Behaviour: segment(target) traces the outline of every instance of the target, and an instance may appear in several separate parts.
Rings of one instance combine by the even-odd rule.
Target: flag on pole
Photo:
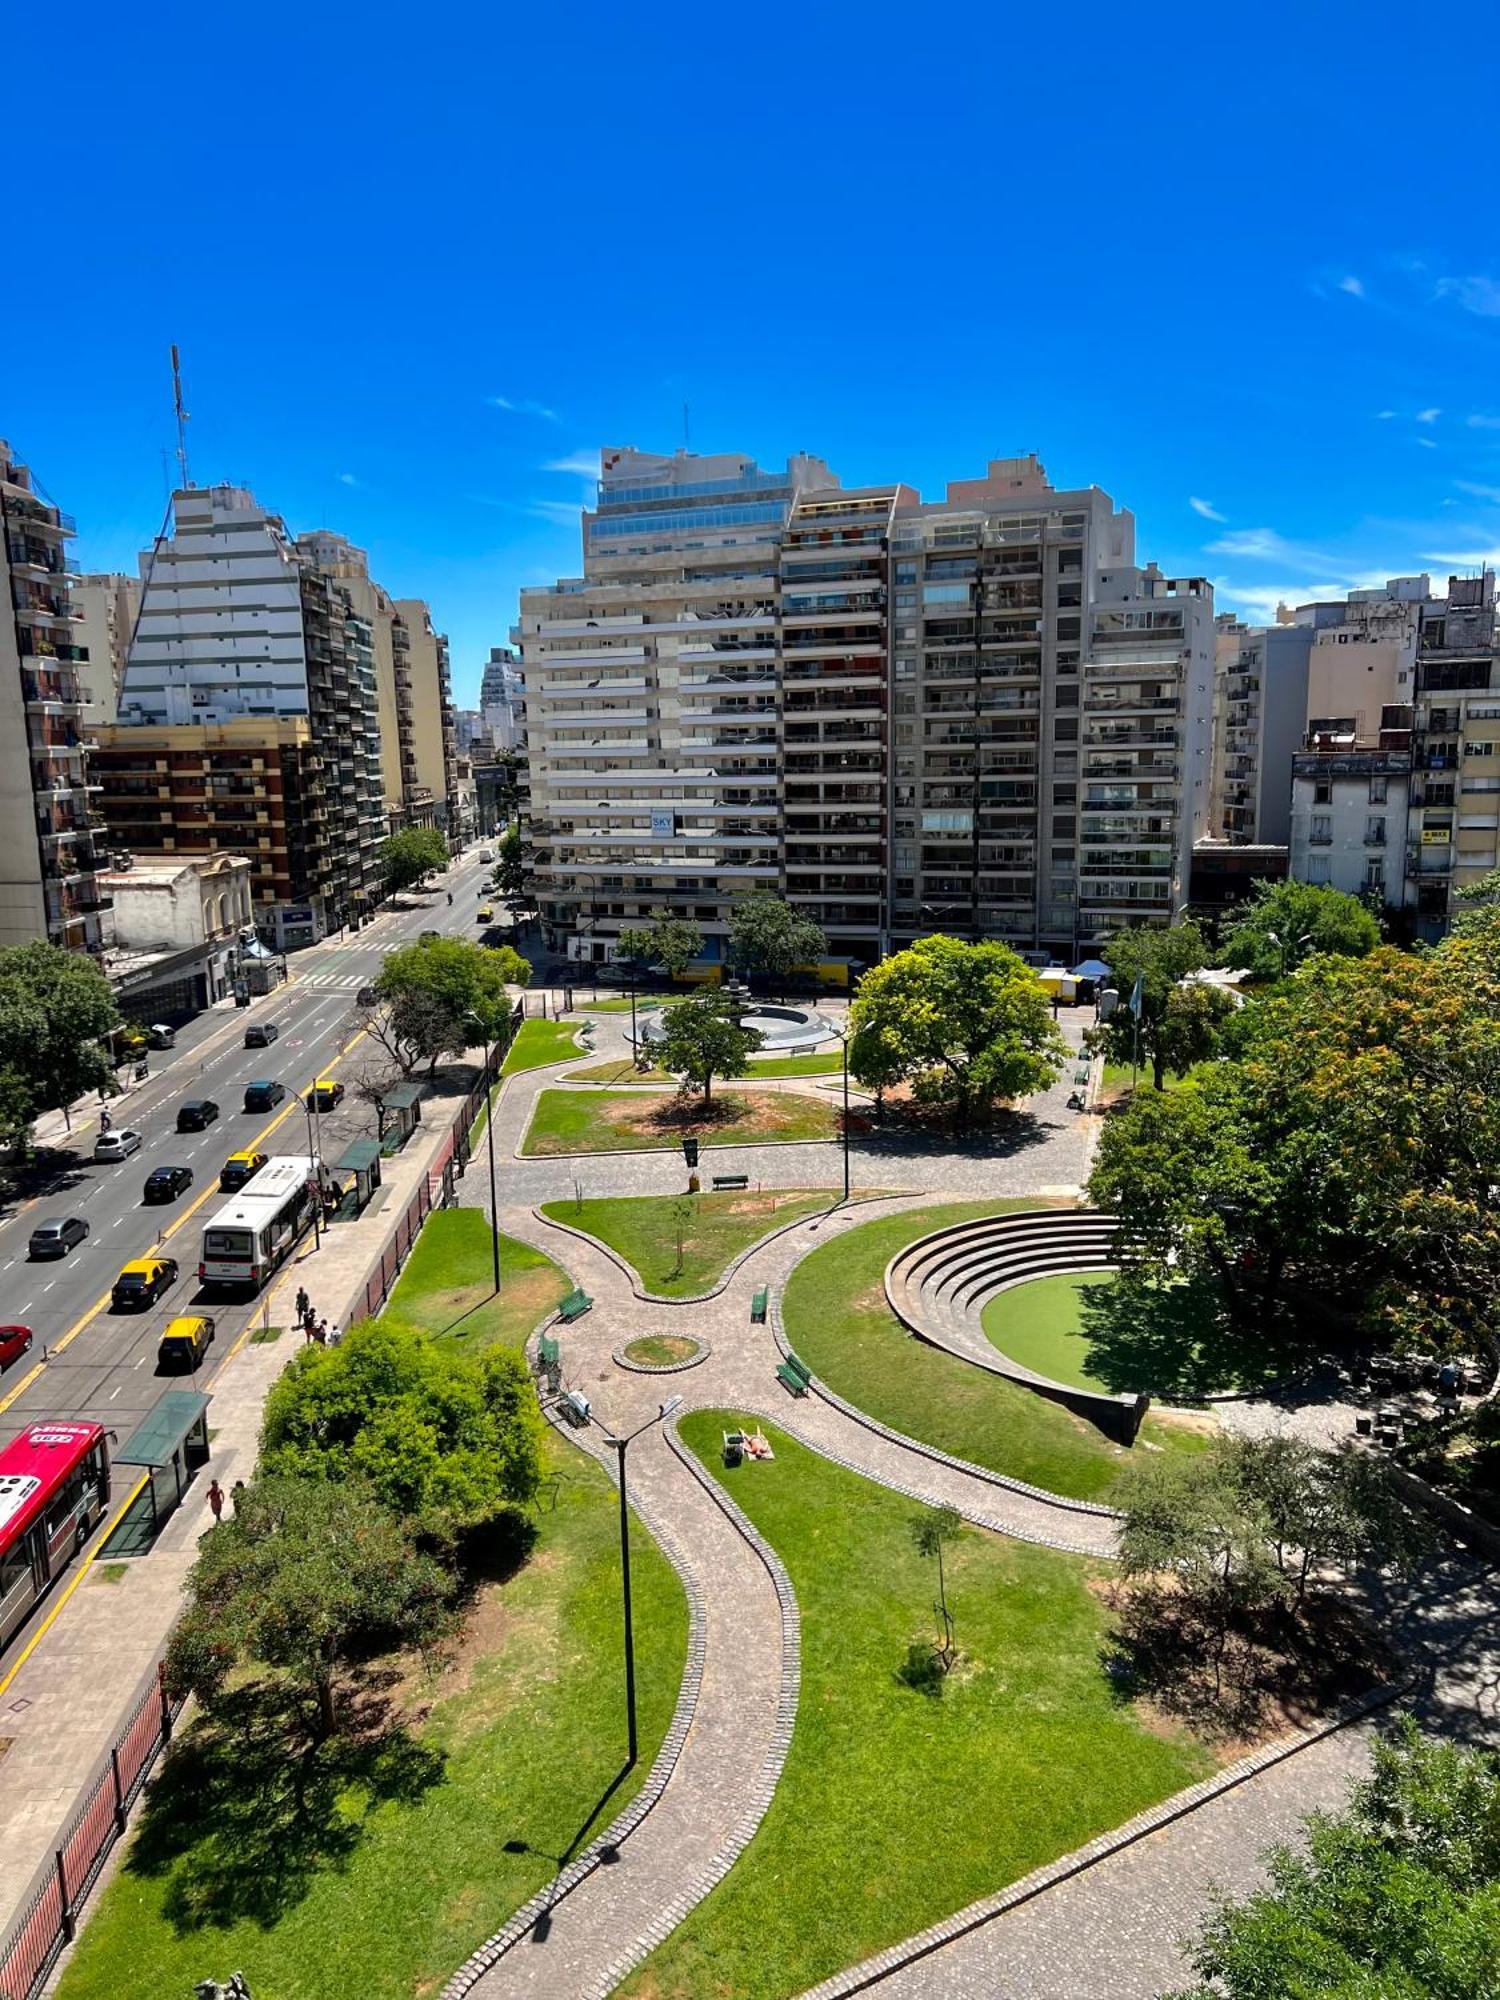
[[[1138,1023],[1143,1011],[1144,994],[1143,974],[1137,973],[1128,1004],[1128,1010]]]

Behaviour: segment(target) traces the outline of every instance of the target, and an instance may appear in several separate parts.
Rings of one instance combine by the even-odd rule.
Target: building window
[[[1310,831],[1310,840],[1313,844],[1322,845],[1331,844],[1331,815],[1314,813],[1311,818]]]
[[[1312,886],[1328,886],[1331,881],[1331,858],[1325,855],[1308,856],[1304,879]]]
[[[1385,775],[1371,775],[1369,782],[1369,804],[1385,804],[1387,800],[1387,789],[1388,781]]]
[[[1373,816],[1368,819],[1365,838],[1365,845],[1383,847],[1386,839],[1386,820],[1380,816]]]
[[[1327,804],[1332,802],[1332,787],[1331,780],[1324,778],[1314,780],[1314,804]]]
[[[1384,892],[1384,862],[1380,856],[1366,858],[1365,887],[1367,891]]]

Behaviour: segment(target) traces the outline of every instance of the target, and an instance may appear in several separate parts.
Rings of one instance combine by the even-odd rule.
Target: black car
[[[286,1096],[286,1087],[276,1080],[255,1080],[246,1086],[243,1101],[244,1112],[262,1112],[274,1109]]]
[[[268,1047],[279,1038],[279,1029],[276,1024],[270,1022],[246,1027],[243,1045],[246,1049]]]
[[[29,1256],[35,1260],[65,1256],[89,1235],[89,1224],[85,1219],[74,1216],[44,1220],[31,1233],[28,1246]]]
[[[186,1101],[179,1109],[176,1121],[176,1130],[180,1133],[201,1131],[219,1118],[219,1108],[216,1102],[206,1099]]]
[[[143,1202],[150,1204],[170,1202],[190,1186],[193,1178],[192,1170],[183,1164],[156,1168],[147,1177],[143,1191]]]

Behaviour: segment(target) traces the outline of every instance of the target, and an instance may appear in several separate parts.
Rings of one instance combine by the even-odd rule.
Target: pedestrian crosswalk
[[[315,972],[299,976],[298,983],[307,989],[354,991],[370,982],[373,976],[370,972],[335,973],[327,972]]]

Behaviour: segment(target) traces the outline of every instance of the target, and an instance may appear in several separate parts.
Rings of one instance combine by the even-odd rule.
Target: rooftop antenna
[[[189,413],[184,409],[179,351],[176,343],[172,343],[170,348],[173,382],[174,404],[178,440],[176,453],[182,488],[189,488],[191,484],[186,443],[186,425],[189,420]]]
[[[691,449],[690,438],[689,405],[685,400],[683,406],[683,428],[684,450],[687,451]]]

